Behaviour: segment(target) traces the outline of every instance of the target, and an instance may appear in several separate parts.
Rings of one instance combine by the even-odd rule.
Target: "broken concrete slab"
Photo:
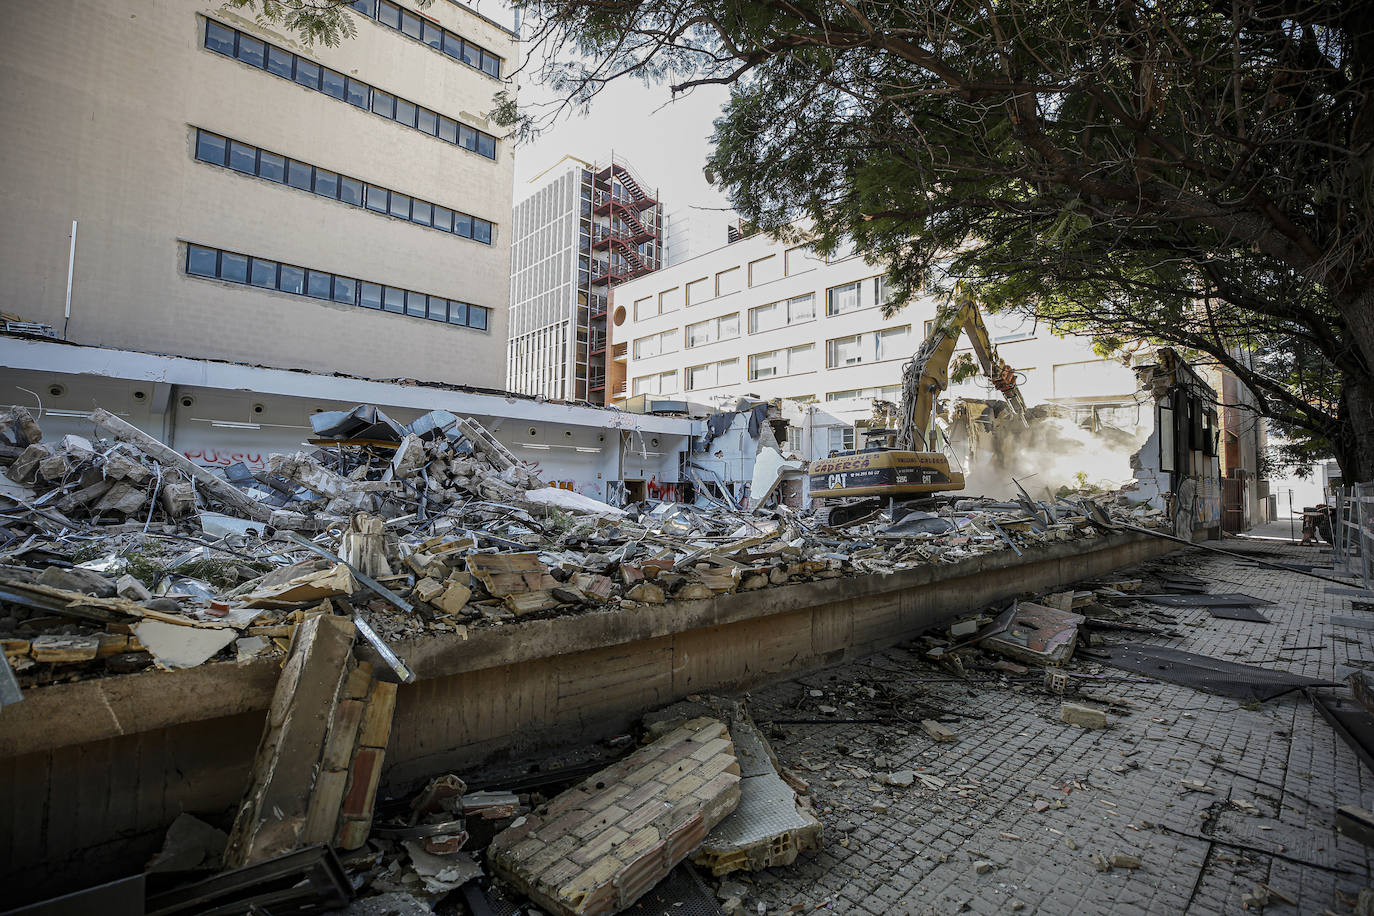
[[[277,608],[309,603],[314,604],[328,598],[348,596],[359,588],[347,564],[338,563],[321,570],[313,570],[296,576],[278,584],[265,585],[243,597],[244,606],[252,608]]]
[[[1101,729],[1106,727],[1107,723],[1105,711],[1096,707],[1078,703],[1063,703],[1061,707],[1060,716],[1062,722],[1079,726],[1086,729]]]
[[[726,725],[717,719],[696,718],[553,799],[495,838],[487,851],[492,870],[547,911],[563,916],[616,912],[632,904],[696,849],[714,827],[737,807],[740,797],[740,769]]]
[[[799,804],[796,791],[782,778],[771,749],[757,727],[741,706],[730,720],[730,731],[741,764],[740,805],[709,834],[692,861],[709,868],[717,876],[738,870],[754,871],[793,863],[801,851],[820,848],[822,841],[822,825],[809,809]]]
[[[239,635],[237,630],[229,628],[189,627],[157,620],[144,620],[131,627],[141,644],[152,654],[158,666],[167,669],[191,668],[202,664],[236,639]]]
[[[1085,616],[1030,602],[1019,602],[1001,615],[993,626],[993,632],[979,641],[981,648],[1012,658],[1017,661],[1040,666],[1061,666],[1072,656],[1076,643],[1079,626],[1086,620]]]
[[[327,831],[325,843],[333,836],[338,814],[337,799],[330,814],[317,794],[330,794],[341,800],[347,786],[348,772],[340,777],[321,768],[330,729],[340,730],[334,719],[341,700],[351,700],[347,693],[355,628],[350,620],[317,613],[306,618],[295,630],[290,653],[275,688],[247,790],[235,820],[225,858],[227,867],[241,867],[305,846],[308,829],[314,835]],[[352,720],[355,733],[360,717]]]

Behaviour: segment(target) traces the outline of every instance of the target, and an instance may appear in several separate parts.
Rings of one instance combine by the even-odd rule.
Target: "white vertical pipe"
[[[78,222],[74,219],[72,223],[71,231],[64,312],[63,340],[67,338],[67,328],[71,315],[71,307],[74,271],[74,264],[76,248]]]

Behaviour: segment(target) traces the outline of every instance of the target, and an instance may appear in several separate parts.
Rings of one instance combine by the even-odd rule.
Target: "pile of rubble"
[[[313,416],[315,450],[270,456],[266,470],[202,467],[105,410],[90,417],[105,439],[68,435],[52,443],[23,408],[0,415],[0,639],[21,687],[146,667],[185,668],[216,658],[285,653],[294,627],[314,613],[347,615],[403,681],[410,675],[387,643],[492,626],[520,617],[646,607],[825,578],[888,573],[932,563],[950,563],[983,553],[1100,535],[1104,502],[1116,521],[1153,524],[1160,515],[1115,498],[1086,503],[960,499],[931,504],[933,511],[869,511],[840,525],[784,507],[751,510],[655,502],[620,508],[541,483],[536,466],[518,460],[476,422],[435,410],[405,427],[371,406]]]

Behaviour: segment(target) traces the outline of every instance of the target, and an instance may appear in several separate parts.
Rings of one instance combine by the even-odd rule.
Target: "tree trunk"
[[[1374,481],[1374,378],[1347,378],[1342,389],[1342,414],[1345,421],[1342,435],[1332,441],[1345,485]]]

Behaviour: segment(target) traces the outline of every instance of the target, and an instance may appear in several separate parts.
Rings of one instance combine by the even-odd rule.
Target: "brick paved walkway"
[[[836,912],[865,914],[987,913],[1244,913],[1242,897],[1262,883],[1300,902],[1297,909],[1274,895],[1264,911],[1349,914],[1358,891],[1372,884],[1370,851],[1333,831],[1334,808],[1348,802],[1374,809],[1374,781],[1300,693],[1257,705],[1173,685],[1125,680],[1125,672],[1076,661],[1069,670],[1106,675],[1093,689],[1130,702],[1106,730],[1090,731],[1059,722],[1060,698],[1046,692],[1037,677],[1006,678],[982,667],[963,681],[923,660],[916,644],[754,692],[751,703],[756,720],[882,718],[884,723],[774,725],[770,736],[782,762],[810,781],[826,832],[826,848],[782,869],[729,879],[746,885],[746,912]],[[1178,639],[1108,634],[1108,641],[1145,640],[1233,660],[1333,679],[1343,667],[1374,669],[1374,630],[1332,625],[1331,614],[1367,616],[1347,599],[1326,594],[1323,581],[1188,550],[1120,575],[1181,572],[1213,580],[1212,590],[1244,592],[1276,602],[1263,610],[1273,624],[1215,619],[1201,608],[1155,609],[1177,619]],[[1231,541],[1225,546],[1299,563],[1330,562],[1319,550],[1270,541]],[[959,739],[936,744],[916,724],[940,709]],[[934,779],[903,789],[883,784],[886,773],[907,768]],[[1099,871],[1094,857],[1137,856],[1142,867]],[[1206,792],[1185,789],[1185,778],[1205,784]]]

